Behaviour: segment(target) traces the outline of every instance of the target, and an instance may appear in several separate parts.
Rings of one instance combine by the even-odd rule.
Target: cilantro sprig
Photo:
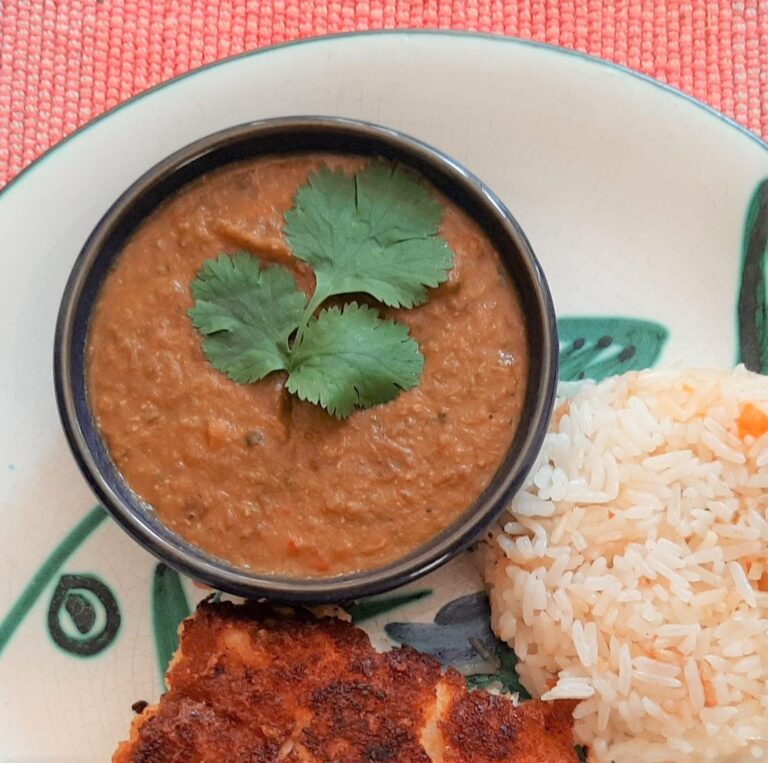
[[[288,370],[291,356],[290,337],[300,323],[307,302],[306,297],[297,287],[292,275],[285,268],[274,265],[262,269],[254,257],[243,252],[233,256],[223,255],[205,262],[191,288],[197,304],[188,311],[193,324],[204,337],[204,352],[212,364],[236,382],[244,384],[258,381],[274,371]]]
[[[315,291],[308,300],[288,270],[278,265],[262,267],[256,258],[243,252],[206,261],[190,287],[196,303],[188,312],[193,324],[204,338],[203,349],[212,365],[238,383],[253,383],[276,371],[287,371],[286,390],[342,419],[358,407],[365,408],[387,402],[419,384],[425,358],[404,324],[380,318],[377,310],[354,302],[317,311],[331,297],[363,293],[389,306],[409,308],[425,302],[428,288],[444,283],[453,265],[453,253],[438,233],[444,211],[416,175],[396,165],[377,160],[353,175],[323,168],[296,192],[293,208],[285,214],[285,236],[295,256],[311,266],[316,277]]]

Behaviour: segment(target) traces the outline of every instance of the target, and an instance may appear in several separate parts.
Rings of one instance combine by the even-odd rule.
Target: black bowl
[[[215,133],[177,151],[140,177],[114,204],[93,231],[76,261],[64,293],[56,327],[54,354],[55,390],[64,430],[79,467],[104,506],[135,540],[170,566],[218,589],[252,598],[264,597],[288,602],[313,603],[350,600],[405,584],[439,567],[478,538],[515,494],[537,456],[553,409],[557,378],[557,327],[549,289],[529,243],[512,214],[481,181],[449,157],[426,144],[391,129],[346,119],[319,117],[291,117],[250,123]],[[285,154],[305,151],[325,151],[384,157],[412,167],[476,220],[492,241],[519,292],[527,326],[531,362],[521,424],[504,459],[487,488],[457,521],[418,549],[384,567],[336,577],[300,579],[254,573],[206,553],[166,527],[150,508],[133,493],[112,461],[89,406],[86,381],[85,346],[90,317],[105,278],[130,235],[162,201],[205,172],[234,161],[269,154]]]

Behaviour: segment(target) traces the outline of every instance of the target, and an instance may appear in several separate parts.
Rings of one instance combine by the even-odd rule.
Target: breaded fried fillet
[[[203,603],[193,617],[183,623],[180,647],[167,675],[169,689],[157,706],[148,708],[134,720],[129,741],[120,744],[112,763],[365,763],[376,761],[395,763],[569,763],[576,761],[571,730],[573,703],[528,702],[520,706],[482,691],[469,692],[459,674],[450,669],[444,676],[436,660],[407,647],[376,653],[364,632],[336,618],[316,618],[307,612],[283,613],[263,606]]]

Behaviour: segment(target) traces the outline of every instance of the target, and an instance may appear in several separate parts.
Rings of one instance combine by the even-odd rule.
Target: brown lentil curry
[[[316,406],[294,399],[283,388],[283,373],[249,385],[238,385],[213,368],[203,353],[201,339],[186,313],[193,303],[189,285],[204,262],[224,251],[246,250],[266,263],[277,262],[289,267],[305,292],[314,289],[310,267],[292,257],[282,235],[284,213],[291,208],[296,190],[323,164],[353,172],[366,164],[364,158],[305,153],[291,157],[268,157],[230,165],[196,180],[164,204],[134,233],[106,280],[92,320],[88,344],[89,396],[98,424],[119,470],[136,493],[154,508],[161,520],[185,539],[228,561],[254,570],[297,577],[333,575],[380,566],[403,556],[452,523],[478,496],[495,472],[516,430],[524,398],[528,353],[521,306],[491,243],[467,215],[441,196],[445,211],[441,233],[456,255],[449,281],[431,291],[428,303],[411,310],[382,309],[382,314],[407,324],[426,358],[421,384],[386,405],[357,411],[341,422]]]

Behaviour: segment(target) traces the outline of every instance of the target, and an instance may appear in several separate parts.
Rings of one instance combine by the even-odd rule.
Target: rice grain
[[[577,740],[589,746],[589,760],[604,763],[688,763],[768,759],[768,435],[740,437],[738,418],[746,402],[768,412],[768,379],[739,368],[732,371],[650,370],[580,386],[569,398],[546,440],[536,466],[492,540],[487,569],[494,629],[517,650],[519,676],[528,688],[545,699],[572,698],[584,700],[575,710]]]

